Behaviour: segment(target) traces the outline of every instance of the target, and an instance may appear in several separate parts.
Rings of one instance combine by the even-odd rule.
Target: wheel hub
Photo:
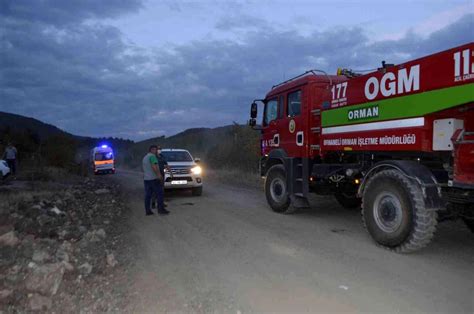
[[[286,192],[286,186],[282,179],[278,178],[276,178],[271,182],[270,191],[271,195],[274,200],[278,202],[280,202],[284,200]]]
[[[378,227],[384,231],[388,233],[392,233],[398,230],[402,223],[402,219],[403,213],[401,203],[398,197],[392,193],[388,192],[382,192],[377,196],[375,200],[373,209],[375,221]]]

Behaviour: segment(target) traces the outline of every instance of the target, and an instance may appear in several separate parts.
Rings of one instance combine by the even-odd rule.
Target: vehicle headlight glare
[[[196,166],[191,169],[191,170],[193,174],[198,175],[202,173],[202,168],[200,166]]]

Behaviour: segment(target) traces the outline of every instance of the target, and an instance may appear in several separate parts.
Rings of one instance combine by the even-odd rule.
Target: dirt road
[[[170,216],[145,216],[142,199],[143,191],[140,173],[120,171],[112,180],[118,180],[126,190],[132,211],[131,222],[133,232],[130,236],[138,244],[134,276],[130,284],[129,311],[178,312],[224,312],[237,313],[260,312],[351,312],[401,313],[414,312],[473,313],[474,261],[474,237],[460,221],[441,224],[434,240],[429,247],[416,253],[407,255],[395,254],[375,246],[361,225],[358,211],[346,211],[330,198],[314,198],[312,209],[293,215],[278,215],[269,210],[262,192],[228,186],[209,181],[205,183],[203,197],[193,197],[188,193],[171,193],[168,197]]]

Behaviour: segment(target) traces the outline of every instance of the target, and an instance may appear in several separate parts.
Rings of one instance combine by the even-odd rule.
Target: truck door
[[[263,125],[262,148],[262,154],[268,154],[272,149],[281,148],[281,141],[282,135],[287,129],[286,123],[286,118],[285,95],[277,95],[271,97],[265,101],[265,106],[262,127]]]
[[[303,155],[307,134],[305,134],[305,121],[303,113],[303,88],[299,88],[288,92],[286,95],[286,116],[284,120],[284,128],[281,133],[283,134],[281,139],[282,145],[290,157],[302,157]]]
[[[262,146],[262,153],[267,154],[274,148],[279,146],[279,138],[278,133],[277,122],[279,106],[278,98],[274,97],[267,100],[266,99],[262,127],[263,127]]]

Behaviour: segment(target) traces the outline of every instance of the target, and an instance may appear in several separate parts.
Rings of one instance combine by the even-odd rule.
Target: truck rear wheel
[[[340,205],[347,209],[353,209],[360,208],[361,203],[361,199],[356,197],[356,194],[352,195],[345,193],[341,192],[337,192],[334,196]]]
[[[273,211],[280,213],[289,213],[293,211],[289,209],[290,203],[290,199],[288,193],[286,178],[286,174],[285,169],[283,165],[279,164],[273,166],[268,170],[265,181],[265,193],[267,201]]]
[[[408,252],[415,251],[427,245],[433,237],[436,228],[437,220],[437,214],[435,210],[426,209],[422,196],[422,192],[419,186],[411,181],[398,171],[394,170],[383,170],[376,174],[370,179],[364,191],[362,202],[362,213],[363,223],[374,240],[379,244],[391,250],[398,252]]]

